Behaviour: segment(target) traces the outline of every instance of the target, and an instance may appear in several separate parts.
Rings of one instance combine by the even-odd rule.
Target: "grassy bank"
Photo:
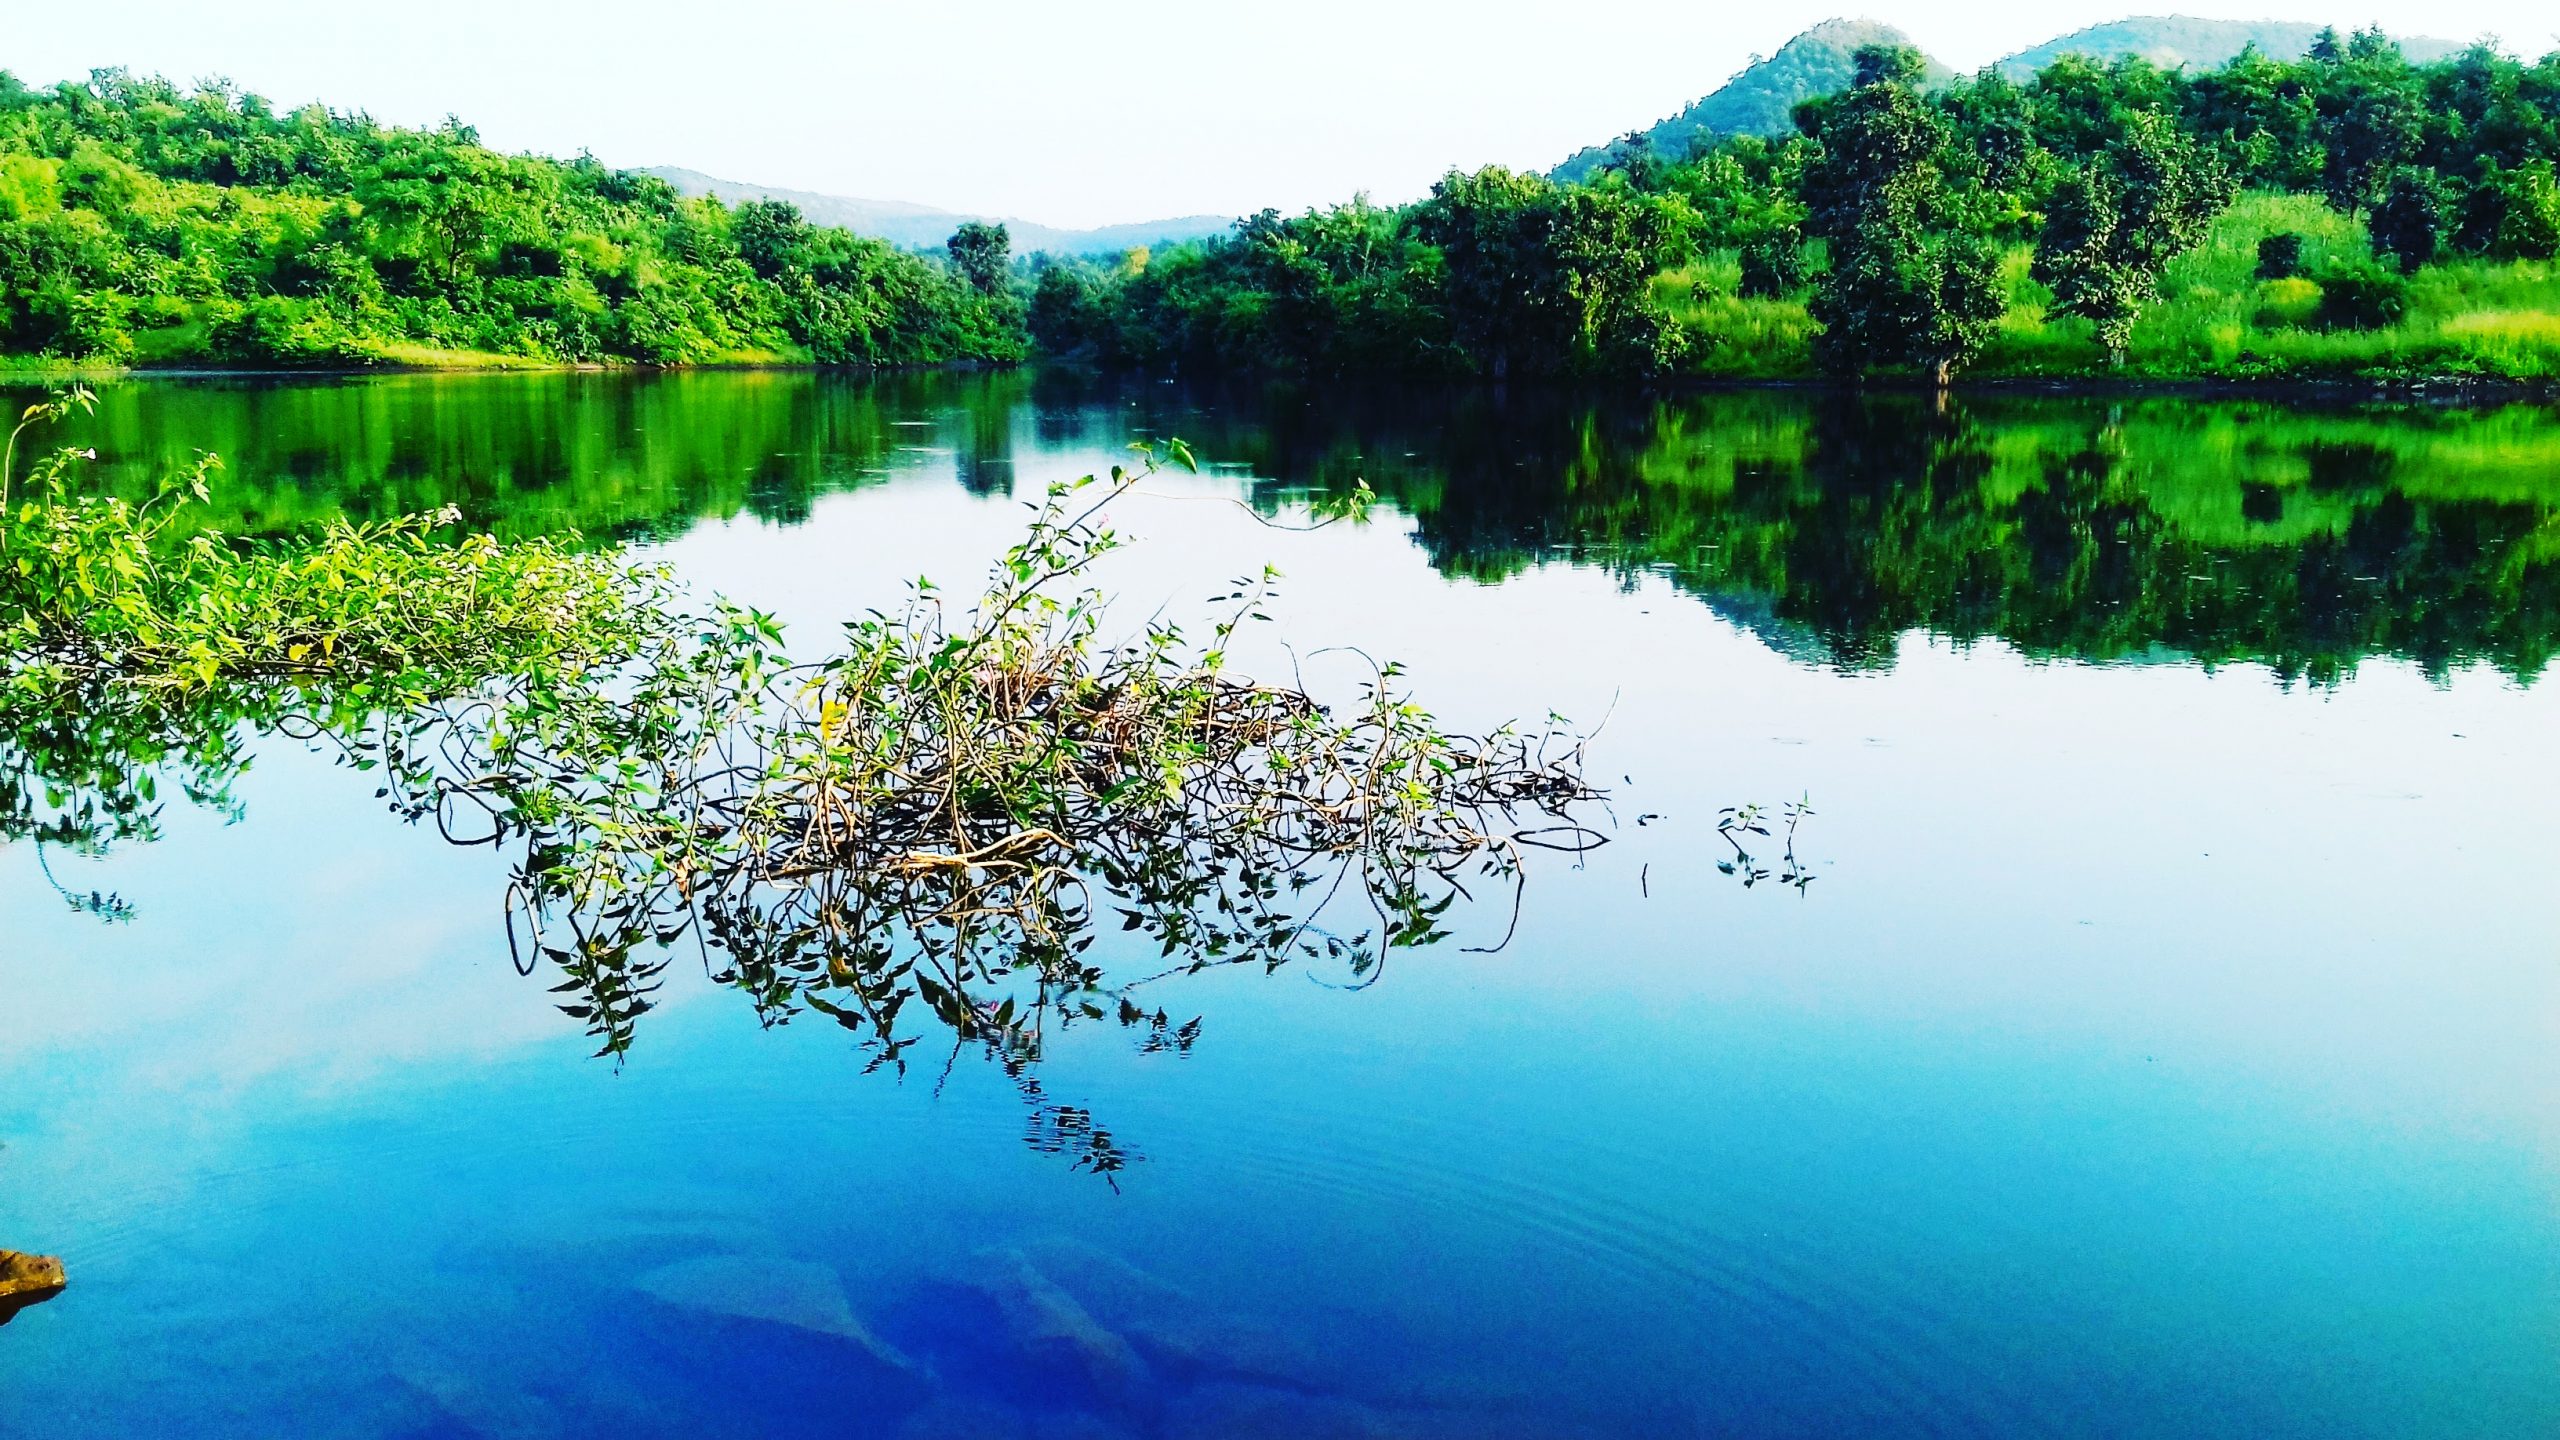
[[[2357,325],[2339,318],[2321,276],[2379,273],[2365,224],[2303,195],[2252,194],[2218,218],[2203,244],[2174,261],[2163,276],[2160,300],[2142,311],[2121,369],[2112,368],[2088,321],[2048,314],[2052,294],[2030,276],[2028,247],[2015,247],[2002,267],[2010,306],[1993,339],[1966,373],[1971,378],[2131,379],[2163,381],[2400,381],[2443,378],[2531,382],[2560,381],[2560,262],[2466,260],[2426,266],[2406,278],[2397,320]],[[1704,378],[1750,380],[1814,377],[1806,291],[1779,298],[1743,297],[1737,258],[1720,252],[1655,278],[1653,294],[1690,338],[1686,372]],[[2260,241],[2282,233],[2302,236],[2301,274],[2277,279],[2258,275]]]

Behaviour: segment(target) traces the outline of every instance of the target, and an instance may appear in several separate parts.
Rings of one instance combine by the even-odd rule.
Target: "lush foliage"
[[[485,536],[445,537],[456,511],[364,524],[333,520],[316,536],[294,543],[239,544],[182,524],[182,507],[205,501],[220,461],[209,454],[165,480],[146,502],[85,492],[80,471],[94,451],[61,449],[38,460],[14,497],[6,460],[0,460],[0,623],[9,647],[0,661],[0,684],[20,693],[110,681],[132,692],[193,691],[239,680],[334,684],[351,700],[369,703],[445,693],[507,668],[594,664],[629,651],[643,574],[551,539],[502,546]],[[8,443],[12,453],[25,429],[91,403],[78,389],[27,411]]]
[[[1817,115],[1820,152],[1803,177],[1808,235],[1825,246],[1828,263],[1818,280],[1810,313],[1819,325],[1815,355],[1825,369],[1851,376],[1889,367],[1927,371],[1940,383],[1981,348],[2001,310],[1996,255],[1948,174],[1955,165],[1952,127],[1922,103],[1915,88],[1921,77],[1921,58],[1909,48],[1860,50],[1855,87]]]
[[[110,363],[186,361],[269,364],[588,362],[623,360],[661,365],[761,358],[880,365],[1019,358],[1025,346],[1013,308],[954,266],[804,221],[790,206],[682,198],[665,180],[596,163],[496,154],[459,122],[422,132],[309,106],[289,113],[218,83],[189,91],[117,70],[38,91],[0,73],[0,342],[9,352]]]
[[[1033,302],[1033,329],[1047,348],[1122,364],[1275,365],[1317,375],[1359,372],[1474,373],[1497,377],[1653,371],[1677,359],[1679,341],[1651,295],[1650,282],[1678,237],[1666,205],[1632,191],[1569,186],[1496,168],[1444,177],[1428,199],[1398,212],[1361,202],[1292,219],[1267,212],[1242,222],[1228,239],[1134,259],[1119,269],[1053,267],[1041,277]]]
[[[1945,374],[1970,361],[1999,374],[2560,377],[2560,55],[2527,65],[2484,45],[2417,65],[2377,32],[2321,33],[2293,60],[2245,48],[2219,69],[2167,70],[2134,56],[2103,64],[2068,53],[2021,81],[2000,72],[1935,85],[1916,51],[1868,45],[1846,57],[1845,90],[1797,106],[1792,136],[1732,135],[1675,156],[1658,141],[1624,145],[1561,188],[1496,170],[1447,177],[1429,199],[1397,211],[1362,203],[1294,218],[1264,214],[1224,239],[1107,267],[1058,269],[1043,277],[1033,324],[1049,350],[1135,364],[1480,375],[1686,371],[1723,376]],[[2269,264],[2231,274],[2226,249],[2282,235]]]

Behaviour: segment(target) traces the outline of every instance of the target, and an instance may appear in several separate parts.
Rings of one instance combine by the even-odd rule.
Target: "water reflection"
[[[744,994],[767,1029],[813,1013],[848,1031],[874,1071],[899,1072],[942,1040],[1001,1065],[1029,1109],[1028,1143],[1107,1178],[1130,1157],[1087,1110],[1051,1101],[1033,1071],[1055,1031],[1108,1020],[1140,1035],[1140,1053],[1189,1052],[1201,1029],[1141,1000],[1158,981],[1217,968],[1326,965],[1365,987],[1395,952],[1449,939],[1459,901],[1508,896],[1515,928],[1528,851],[1586,852],[1607,840],[1577,812],[1596,803],[1571,735],[1443,732],[1375,666],[1356,703],[1333,709],[1300,689],[1250,682],[1224,664],[1238,626],[1269,618],[1270,572],[1223,596],[1204,648],[1160,616],[1130,643],[1105,644],[1090,567],[1122,542],[1099,515],[1155,472],[1054,487],[975,605],[956,614],[921,580],[904,611],[849,621],[833,658],[795,661],[771,617],[718,601],[701,611],[634,571],[623,653],[419,682],[416,701],[381,709],[368,673],[229,679],[195,690],[25,665],[0,676],[0,839],[31,842],[49,880],[48,846],[93,857],[161,834],[161,787],[226,808],[258,732],[300,739],[378,781],[374,797],[453,844],[506,854],[505,935],[518,974],[543,972],[560,1010],[616,1061],[629,1052],[678,952],[695,951],[713,982]],[[129,900],[54,885],[72,908],[111,922],[131,917]],[[1096,948],[1107,917],[1144,958],[1133,977]]]
[[[2528,680],[2548,665],[2560,615],[2560,419],[2541,409],[2308,408],[2265,402],[1977,395],[1940,409],[1912,396],[1765,391],[1628,398],[1550,391],[1214,390],[1048,374],[919,375],[864,382],[800,373],[386,378],[346,384],[118,385],[77,438],[108,456],[107,481],[137,493],[202,447],[227,456],[233,482],[207,522],[237,533],[294,529],[338,512],[372,519],[454,503],[504,535],[575,530],[621,538],[673,535],[704,516],[798,523],[819,499],[910,469],[947,466],[973,492],[999,494],[1014,484],[1017,452],[1114,448],[1131,435],[1183,433],[1274,506],[1309,491],[1341,494],[1363,479],[1417,522],[1417,538],[1444,573],[1489,581],[1553,563],[1664,575],[1798,659],[1850,668],[1890,666],[1906,633],[2005,641],[2033,655],[2101,661],[2254,661],[2314,683],[2333,683],[2369,656],[2411,659],[2433,674],[2481,661]]]
[[[1965,641],[1999,639],[2033,655],[2099,661],[2174,657],[2265,663],[2281,675],[2330,684],[2370,656],[2412,659],[2434,675],[2481,660],[2528,680],[2548,665],[2560,617],[2560,425],[2534,407],[2488,412],[2299,410],[2263,403],[1991,397],[1934,407],[1918,397],[1750,392],[1611,405],[1552,395],[1450,395],[1428,405],[1304,404],[1203,436],[1285,486],[1341,487],[1359,475],[1418,519],[1420,539],[1443,571],[1488,581],[1556,562],[1664,575],[1792,656],[1851,669],[1889,666],[1910,631]]]
[[[628,1066],[591,1063],[539,988],[496,963],[503,864],[357,813],[371,781],[262,743],[242,829],[197,824],[164,780],[166,838],[97,873],[141,907],[128,927],[65,914],[17,848],[0,957],[15,1028],[0,1103],[0,1239],[65,1254],[77,1288],[6,1330],[0,1432],[25,1433],[1306,1435],[1311,1434],[2552,1434],[2552,925],[2531,899],[2553,862],[2552,692],[2475,666],[2435,691],[2403,663],[2376,663],[2318,700],[2188,665],[2020,664],[2006,642],[1961,651],[1874,623],[1892,604],[1940,633],[2000,634],[1928,597],[1821,594],[1896,497],[1802,474],[1820,413],[1792,395],[1690,397],[1613,406],[1098,390],[998,378],[908,383],[858,464],[825,461],[778,424],[760,473],[700,508],[776,522],[706,526],[669,552],[703,582],[816,621],[862,608],[915,568],[964,576],[1005,539],[1014,511],[958,493],[959,411],[983,395],[1031,484],[1153,428],[1247,461],[1265,507],[1366,474],[1415,519],[1283,540],[1214,504],[1165,504],[1131,522],[1161,541],[1122,593],[1185,598],[1263,558],[1292,569],[1288,627],[1424,659],[1427,691],[1471,719],[1559,700],[1586,722],[1626,685],[1602,740],[1627,829],[1588,869],[1536,883],[1523,942],[1501,958],[1436,957],[1359,996],[1228,970],[1158,992],[1208,1021],[1179,1071],[1129,1058],[1154,1032],[1093,1023],[1036,1067],[1046,1095],[1168,1163],[1116,1194],[1019,1145],[1033,1115],[996,1066],[964,1058],[940,1100],[854,1081],[836,1027],[807,1018],[763,1034],[736,990],[705,995],[682,956]],[[2112,424],[2233,446],[2141,442],[2106,494],[2209,552],[2296,547],[2311,502],[2540,517],[2537,416],[2341,417],[2343,451],[2129,404]],[[1744,478],[1799,477],[1797,554],[1662,581],[1653,522],[1731,525],[1739,492],[1706,483],[1758,413],[1773,433]],[[1810,896],[1718,880],[1717,806],[1811,788]],[[2107,407],[2023,398],[1970,405],[2007,472],[2102,428]],[[1664,476],[1557,441],[1544,474],[1452,471],[1470,425],[1651,447]],[[2441,887],[2394,886],[2415,833],[2491,903],[2446,907]],[[527,514],[609,494],[525,465],[507,483]],[[2538,634],[2522,587],[2447,634]],[[505,407],[392,408],[380,442]],[[708,431],[791,393],[705,388]],[[2385,556],[2404,621],[2451,591]],[[652,457],[600,433],[594,453],[638,476]],[[1987,491],[1946,501],[1995,521],[2022,503]],[[139,427],[186,447],[203,427],[163,415]],[[1782,815],[1744,847],[1779,871]],[[1498,586],[1441,583],[1476,554]],[[804,418],[874,402],[810,395]]]

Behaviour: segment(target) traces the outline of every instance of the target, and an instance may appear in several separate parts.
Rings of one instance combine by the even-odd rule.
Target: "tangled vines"
[[[852,621],[832,658],[794,659],[771,616],[730,604],[682,605],[661,571],[607,568],[560,547],[428,546],[422,525],[332,533],[308,549],[233,560],[202,536],[171,564],[138,511],[67,496],[58,466],[43,477],[54,501],[18,545],[48,545],[62,575],[93,554],[131,558],[97,571],[125,602],[100,629],[68,594],[20,589],[21,643],[0,693],[0,831],[90,849],[156,834],[151,752],[176,763],[184,790],[225,804],[244,726],[335,746],[404,817],[511,856],[505,930],[521,971],[556,970],[559,1003],[611,1057],[627,1053],[675,955],[689,946],[771,1024],[816,1011],[858,1035],[873,1068],[898,1067],[928,1033],[997,1057],[1033,1103],[1032,1142],[1107,1172],[1126,1158],[1088,1115],[1046,1101],[1032,1072],[1051,1028],[1107,1019],[1140,1031],[1147,1049],[1188,1049],[1199,1031],[1137,998],[1152,981],[1213,966],[1320,961],[1374,984],[1391,952],[1449,939],[1458,901],[1489,887],[1515,922],[1528,853],[1603,844],[1576,812],[1598,796],[1582,779],[1578,741],[1554,732],[1451,735],[1398,690],[1399,668],[1377,664],[1345,705],[1233,673],[1226,657],[1242,626],[1266,618],[1275,572],[1239,581],[1200,642],[1168,622],[1108,643],[1090,568],[1123,542],[1099,515],[1158,469],[1152,450],[1138,468],[1051,488],[975,603],[959,610],[921,581],[902,608]],[[70,778],[95,799],[37,805]],[[402,580],[465,590],[445,604]],[[1097,952],[1112,917],[1129,936]],[[121,899],[78,900],[113,919]]]
[[[354,751],[404,773],[410,814],[434,813],[455,838],[521,845],[508,926],[522,965],[544,957],[577,982],[572,1008],[610,1054],[625,1048],[672,940],[690,936],[716,970],[777,1020],[806,1005],[862,1033],[881,1063],[896,1063],[917,1037],[897,1023],[909,998],[920,1000],[956,1038],[1036,1058],[1044,1023],[1110,1015],[1164,1029],[1129,993],[1162,973],[1325,958],[1368,984],[1391,951],[1447,939],[1447,914],[1475,881],[1518,893],[1530,849],[1586,850],[1604,839],[1572,814],[1592,798],[1571,740],[1550,734],[1449,735],[1394,688],[1398,669],[1380,665],[1340,714],[1303,692],[1234,676],[1225,655],[1240,625],[1262,618],[1275,575],[1240,584],[1202,647],[1162,622],[1124,645],[1100,639],[1101,595],[1077,584],[1120,537],[1095,517],[1154,467],[1053,488],[979,600],[962,614],[920,584],[904,609],[852,622],[835,658],[793,664],[770,617],[730,607],[676,626],[612,684],[538,682],[385,728]],[[1119,985],[1087,959],[1106,911],[1154,944],[1160,966]]]

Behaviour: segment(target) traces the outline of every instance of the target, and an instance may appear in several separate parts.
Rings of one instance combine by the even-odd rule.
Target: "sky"
[[[186,82],[219,75],[286,105],[315,101],[409,125],[459,115],[496,148],[570,155],[584,149],[617,166],[678,165],[745,182],[1075,225],[1327,204],[1364,191],[1385,202],[1413,198],[1449,167],[1547,168],[1577,149],[1670,115],[1805,27],[1842,11],[1837,0],[1778,0],[1747,6],[1692,1],[1306,0],[1248,5],[1216,0],[987,0],[889,4],[764,0],[364,4],[343,0],[0,0],[0,67],[42,84],[117,65]],[[2491,33],[2528,56],[2560,47],[2560,17],[2545,0],[2354,0],[2351,14],[2304,0],[2186,0],[2176,12],[2230,18],[2285,18],[2465,39]],[[1965,71],[2082,26],[2140,12],[2082,0],[1879,3],[1865,12],[1902,28],[1939,58]]]

